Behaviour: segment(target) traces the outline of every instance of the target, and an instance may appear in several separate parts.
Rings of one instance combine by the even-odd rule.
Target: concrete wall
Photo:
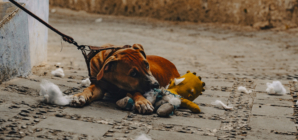
[[[48,29],[30,16],[21,10],[14,11],[18,8],[8,8],[4,6],[0,6],[0,70],[0,82],[5,81],[17,76],[27,76],[30,72],[32,67],[41,64],[47,60],[47,49]],[[25,7],[40,17],[44,20],[48,22],[49,12],[49,0],[16,0],[16,1],[24,3]],[[14,6],[7,1],[9,0],[0,0],[0,4],[1,3],[5,2],[7,5]]]
[[[13,8],[9,8],[11,7],[10,3],[0,3],[0,12],[2,13],[0,17],[0,82],[6,80],[10,79],[16,76],[25,76],[29,74],[31,70],[30,52],[30,48],[28,24],[28,16],[24,12],[19,10],[15,7]]]
[[[30,16],[28,16],[28,20],[29,24],[28,23],[30,45],[31,67],[42,64],[44,62],[46,62],[47,58],[47,48],[48,30],[45,26],[41,24]],[[48,22],[49,14],[49,0],[16,0],[14,1],[25,3],[25,7],[32,12],[47,22]],[[3,0],[3,2],[7,2],[9,0]]]
[[[75,10],[83,10],[94,13],[118,15],[151,17],[159,19],[178,21],[207,22],[213,22],[238,24],[247,25],[253,25],[262,22],[268,22],[274,26],[281,26],[285,25],[290,26],[295,26],[298,22],[298,0],[50,0],[50,5],[68,8]]]

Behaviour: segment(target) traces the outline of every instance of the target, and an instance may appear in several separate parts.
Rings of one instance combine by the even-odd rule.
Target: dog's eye
[[[146,63],[145,61],[146,69],[149,69],[149,65],[147,61]]]

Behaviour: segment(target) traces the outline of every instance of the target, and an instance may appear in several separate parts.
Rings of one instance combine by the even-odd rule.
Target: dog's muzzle
[[[149,89],[148,90],[154,89],[155,88],[159,88],[160,86],[159,82],[156,80],[154,76],[150,75],[147,76],[147,82],[149,83],[147,83],[149,87],[148,86]]]
[[[151,90],[152,89],[156,88],[156,89],[160,87],[160,86],[158,82],[154,82],[154,83],[150,85]]]

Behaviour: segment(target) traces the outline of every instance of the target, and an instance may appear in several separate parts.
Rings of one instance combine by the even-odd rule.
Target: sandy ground
[[[295,126],[297,114],[294,104],[297,99],[298,84],[292,80],[298,78],[298,55],[298,32],[297,28],[281,31],[277,29],[262,31],[257,31],[248,27],[224,25],[164,22],[146,18],[131,18],[89,14],[82,12],[77,12],[56,8],[57,12],[50,14],[50,23],[59,30],[73,37],[78,43],[99,46],[106,43],[121,45],[143,44],[146,54],[157,55],[167,58],[175,64],[181,75],[188,70],[195,72],[202,77],[207,87],[205,93],[194,101],[201,107],[202,113],[196,115],[185,109],[178,109],[173,117],[167,118],[160,118],[155,115],[145,115],[119,110],[112,101],[97,101],[83,108],[63,107],[43,104],[38,94],[40,79],[47,79],[58,85],[65,94],[70,95],[81,92],[84,88],[80,86],[80,81],[88,76],[83,57],[80,52],[73,46],[63,42],[59,36],[50,31],[48,45],[48,63],[37,67],[32,70],[33,75],[26,78],[19,78],[3,83],[0,87],[0,139],[11,139],[16,138],[33,139],[133,139],[144,133],[157,140],[168,139],[174,140],[187,139],[221,140],[226,139],[246,139],[250,140],[261,139],[296,139],[297,131]],[[267,83],[275,80],[281,81],[287,89],[287,96],[271,96],[265,93]],[[61,62],[66,75],[63,79],[54,77],[49,73],[55,69],[55,64]],[[219,98],[225,103],[234,105],[234,110],[230,111],[217,108],[210,103]],[[236,88],[241,85],[253,90],[251,94],[239,93]],[[102,22],[94,22],[101,17]]]

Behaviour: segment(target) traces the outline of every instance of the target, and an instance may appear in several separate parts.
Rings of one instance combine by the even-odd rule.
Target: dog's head
[[[155,88],[159,88],[159,84],[157,80],[155,79],[150,70],[150,66],[147,60],[146,59],[146,55],[142,46],[143,45],[137,44],[132,45],[134,46],[129,46],[125,49],[118,50],[116,53],[111,56],[108,57],[103,65],[97,75],[97,80],[101,80],[103,78],[108,81],[112,83],[122,89],[132,92],[138,91],[139,92],[144,93],[149,90]]]

